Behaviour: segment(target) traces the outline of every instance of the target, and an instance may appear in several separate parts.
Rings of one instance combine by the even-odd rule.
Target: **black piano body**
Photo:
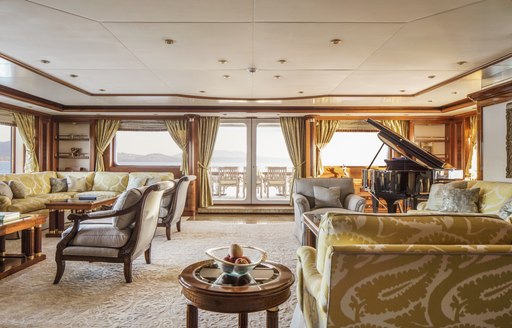
[[[363,170],[362,178],[363,188],[372,194],[373,212],[377,211],[379,198],[383,199],[386,203],[389,213],[396,213],[397,200],[404,200],[411,207],[415,209],[419,198],[427,197],[432,183],[448,180],[454,177],[460,177],[460,171],[456,170],[449,164],[444,162],[434,155],[422,149],[410,141],[391,130],[380,123],[369,118],[367,122],[379,130],[378,137],[387,145],[392,149],[404,156],[386,161],[386,170],[371,169],[372,162],[368,168]]]

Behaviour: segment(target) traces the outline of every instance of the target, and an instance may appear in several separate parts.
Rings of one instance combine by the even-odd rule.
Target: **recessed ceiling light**
[[[458,92],[457,91],[453,91],[452,94],[457,94]]]
[[[280,79],[281,77],[281,75],[274,75],[274,77],[273,75],[274,79]]]
[[[198,91],[201,93],[205,93],[207,91],[202,90]]]
[[[33,106],[31,105],[26,106],[29,108],[33,108]]]
[[[107,90],[105,89],[99,89],[99,91],[104,92]]]
[[[342,41],[339,39],[332,39],[330,42],[331,44],[336,45],[341,44]]]
[[[429,79],[433,79],[437,76],[435,75],[429,75],[428,77]]]
[[[303,91],[298,91],[299,94],[303,94],[305,92]]]
[[[276,62],[279,62],[281,64],[286,64],[287,62],[288,61],[284,59],[280,59]]]
[[[457,64],[461,66],[466,64],[469,62],[465,61],[458,61]]]
[[[70,74],[70,77],[75,78],[79,76],[75,74]]]
[[[248,71],[251,73],[254,73],[258,70],[254,67],[250,67],[249,69],[248,67]]]
[[[402,89],[399,91],[402,93],[406,92],[406,90]]]
[[[228,79],[232,77],[229,75],[223,75],[223,78]]]
[[[432,100],[428,100],[429,103],[434,102]]]
[[[224,59],[220,59],[217,61],[221,64],[225,64],[229,61],[228,60]]]
[[[49,64],[51,62],[48,60],[44,59],[40,61],[42,62],[41,63],[45,64]]]
[[[175,40],[171,39],[165,39],[164,41],[165,43],[171,45],[169,44],[174,44],[175,42]]]

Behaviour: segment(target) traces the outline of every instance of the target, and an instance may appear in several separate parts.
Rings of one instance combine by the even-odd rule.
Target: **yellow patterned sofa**
[[[322,218],[317,250],[306,246],[298,248],[297,278],[298,308],[295,319],[301,315],[306,327],[401,327],[406,328],[423,327],[510,327],[512,320],[512,224],[495,216],[469,215],[437,215],[429,214],[407,215],[328,213]]]
[[[60,172],[49,171],[45,172],[16,174],[6,174],[0,175],[0,181],[5,181],[14,180],[22,182],[27,191],[27,197],[22,199],[9,199],[8,197],[0,195],[0,211],[7,211],[25,213],[37,213],[45,211],[45,203],[51,200],[62,200],[83,195],[108,196],[115,196],[126,190],[130,180],[136,178],[159,178],[162,180],[172,180],[174,177],[172,173],[164,172],[135,172],[131,173],[123,172]],[[80,178],[85,177],[87,190],[83,192],[67,192],[51,193],[51,189],[50,178],[65,178],[69,176]]]
[[[506,201],[512,198],[512,183],[476,180],[471,181],[467,181],[467,189],[479,188],[479,205],[478,203],[479,212],[485,214],[497,214]],[[427,211],[427,202],[418,203],[417,210],[412,210],[407,212],[412,214],[417,213],[428,213],[433,211]]]

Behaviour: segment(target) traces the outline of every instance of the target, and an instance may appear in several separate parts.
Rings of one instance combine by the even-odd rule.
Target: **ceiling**
[[[467,94],[482,89],[482,66],[512,53],[512,0],[387,0],[280,0],[188,0],[109,0],[0,0],[0,71],[0,84],[66,106],[314,106],[318,108],[343,106],[422,107],[442,106],[465,98]],[[166,44],[165,39],[174,39],[174,44]],[[14,105],[14,99],[0,99]],[[508,70],[512,65],[510,60],[505,62]],[[337,44],[330,43],[332,39],[342,40]]]

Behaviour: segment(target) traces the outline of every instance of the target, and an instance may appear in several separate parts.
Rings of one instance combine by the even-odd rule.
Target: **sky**
[[[11,140],[11,127],[9,126],[4,125],[0,125],[0,142],[9,141]]]
[[[148,132],[144,131],[118,131],[116,134],[116,148],[117,152],[121,152],[142,155],[154,153],[158,153],[173,156],[171,155],[181,154],[181,150],[174,142],[167,131]]]

